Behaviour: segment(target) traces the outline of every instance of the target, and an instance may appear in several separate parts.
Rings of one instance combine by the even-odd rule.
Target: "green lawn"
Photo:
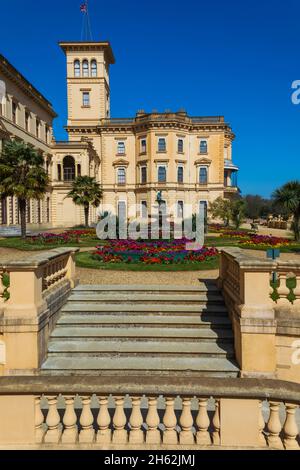
[[[45,244],[31,243],[29,241],[23,240],[19,237],[13,237],[11,238],[0,239],[0,247],[8,248],[12,248],[24,251],[33,251],[48,250],[53,249],[59,247],[89,247],[93,248],[102,243],[99,239],[88,239],[80,241],[80,243],[73,242],[67,243],[49,243]]]
[[[197,263],[181,264],[157,265],[148,265],[141,263],[111,263],[103,264],[96,260],[92,257],[91,253],[87,252],[81,252],[76,255],[76,265],[79,267],[95,269],[108,270],[140,271],[165,271],[169,272],[174,271],[188,271],[211,270],[218,269],[219,265],[219,261],[218,258],[215,258],[210,261],[206,261]]]

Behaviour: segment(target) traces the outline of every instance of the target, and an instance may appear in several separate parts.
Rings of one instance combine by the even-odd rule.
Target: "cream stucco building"
[[[111,204],[115,212],[126,211],[135,204],[138,215],[155,204],[159,191],[166,204],[181,212],[186,204],[191,204],[195,213],[201,203],[205,205],[218,197],[230,197],[237,192],[237,169],[232,160],[232,144],[234,137],[231,127],[222,116],[202,117],[191,117],[184,111],[162,113],[138,111],[134,118],[111,118],[110,101],[110,66],[116,62],[109,42],[63,42],[59,45],[66,55],[67,73],[68,118],[66,129],[70,139],[65,142],[55,141],[52,131],[52,122],[56,115],[50,104],[4,57],[0,55],[0,80],[5,89],[0,108],[0,140],[15,138],[30,142],[44,155],[45,165],[51,180],[51,184],[43,202],[31,201],[28,216],[28,223],[52,227],[73,226],[83,223],[83,211],[66,196],[77,174],[94,176],[103,187],[103,205]],[[0,223],[9,225],[19,223],[17,200],[1,197]],[[91,209],[91,223],[97,220],[96,209]]]

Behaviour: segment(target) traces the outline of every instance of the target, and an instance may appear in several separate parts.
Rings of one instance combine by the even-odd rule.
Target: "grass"
[[[76,255],[76,267],[95,269],[108,270],[137,271],[152,271],[167,272],[190,271],[209,270],[213,270],[218,269],[219,265],[219,258],[214,258],[209,261],[205,261],[197,263],[178,264],[160,265],[148,265],[141,263],[126,263],[122,262],[118,263],[111,263],[103,264],[96,260],[92,257],[91,253],[87,252],[81,252]]]
[[[59,247],[94,247],[103,243],[97,238],[93,239],[89,239],[83,240],[78,243],[74,242],[66,243],[67,244],[61,243],[50,243],[45,244],[31,243],[27,240],[24,240],[19,237],[14,237],[10,238],[6,238],[0,239],[0,247],[7,248],[11,248],[23,251],[35,251],[48,250],[53,249]]]

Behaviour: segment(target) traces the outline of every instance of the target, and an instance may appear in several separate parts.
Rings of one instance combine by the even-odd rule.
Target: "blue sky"
[[[244,194],[251,193],[269,196],[275,188],[289,180],[300,178],[300,106],[293,105],[291,99],[291,85],[294,80],[300,80],[299,40],[300,30],[300,4],[298,0],[257,0],[251,1],[215,0],[211,2],[196,0],[175,1],[167,0],[142,1],[138,0],[89,0],[94,40],[110,40],[117,62],[111,69],[111,101],[113,118],[132,116],[139,108],[147,111],[184,108],[192,115],[224,115],[236,134],[233,158],[240,167],[239,184]],[[63,127],[66,123],[65,57],[56,44],[61,40],[80,40],[82,16],[80,9],[81,0],[46,1],[26,0],[0,0],[0,50],[53,104],[59,116],[55,123],[55,134],[58,139],[66,138]]]

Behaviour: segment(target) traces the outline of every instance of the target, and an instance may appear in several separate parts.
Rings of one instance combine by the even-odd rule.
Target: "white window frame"
[[[209,154],[208,153],[208,139],[202,138],[199,141],[199,153],[203,155]],[[202,152],[201,150],[201,146],[202,142],[205,142],[206,144],[206,152]]]
[[[198,168],[198,184],[203,185],[207,185],[209,180],[209,167],[206,165],[200,165]],[[207,178],[206,179],[206,183],[202,183],[200,179],[201,169],[206,169],[206,174]]]
[[[124,140],[121,140],[117,141],[117,155],[126,155],[126,145]],[[120,151],[120,148],[122,148],[122,151]]]
[[[161,153],[163,153],[167,152],[167,141],[165,137],[158,137],[157,147],[157,151]],[[160,148],[160,141],[161,141],[164,140],[164,148],[162,151]]]
[[[91,100],[90,97],[90,92],[88,91],[82,91],[82,106],[85,107],[90,107]],[[86,102],[85,97],[88,97],[88,99]],[[86,104],[87,103],[89,104]]]
[[[165,164],[158,164],[157,167],[157,182],[162,184],[167,183],[167,165]],[[164,168],[165,170],[165,181],[160,181],[159,178],[159,170],[160,168]]]
[[[126,168],[122,166],[123,167],[118,167],[117,170],[116,178],[117,180],[117,185],[126,185],[127,174],[126,173]],[[121,170],[124,171],[124,182],[120,182],[119,179],[120,175],[119,173]]]
[[[147,200],[141,200],[140,205],[140,216],[143,218],[148,218],[148,205]],[[146,208],[146,216],[144,213],[144,208]]]
[[[177,200],[176,209],[177,214],[176,212],[177,219],[178,218],[184,218],[184,209],[185,203],[184,205],[184,200]],[[179,214],[179,208],[181,208],[181,214]],[[182,208],[180,204],[180,203],[182,203]]]

